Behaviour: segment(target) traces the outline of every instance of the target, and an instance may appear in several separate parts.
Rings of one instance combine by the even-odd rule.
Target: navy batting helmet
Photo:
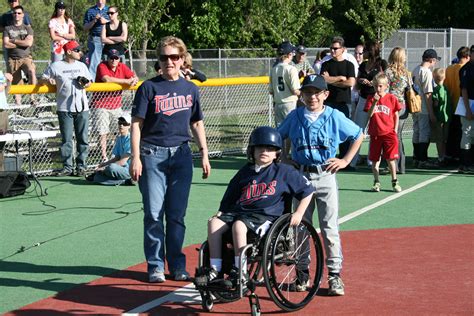
[[[251,134],[249,140],[249,144],[247,150],[247,156],[249,161],[253,163],[254,159],[253,155],[255,146],[271,146],[276,148],[281,151],[283,144],[281,136],[279,132],[275,129],[271,127],[267,126],[262,126],[254,129]],[[277,156],[277,160],[279,161],[280,151]]]

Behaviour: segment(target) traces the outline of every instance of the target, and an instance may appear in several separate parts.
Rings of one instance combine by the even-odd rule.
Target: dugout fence
[[[210,79],[203,83],[195,83],[200,86],[202,107],[205,117],[205,124],[210,157],[217,157],[223,155],[241,154],[245,152],[250,133],[256,126],[267,125],[274,126],[272,100],[268,93],[268,76],[249,77],[218,79]],[[28,150],[28,140],[19,141],[18,152],[14,142],[7,143],[5,150],[7,168],[11,170],[17,166],[28,173],[30,161],[33,166],[33,170],[39,175],[50,175],[55,168],[61,167],[59,148],[61,143],[58,120],[56,113],[55,86],[16,85],[11,87],[8,98],[9,106],[9,120],[10,130],[17,131],[23,130],[32,131],[56,131],[56,136],[33,140],[31,144],[31,156]],[[122,111],[130,112],[136,88],[109,83],[94,83],[87,90],[91,108],[90,115],[88,168],[93,169],[102,161],[99,128],[103,123],[96,119],[94,106],[111,98],[122,98]],[[107,152],[111,153],[115,136],[118,131],[118,126],[115,121],[110,123],[110,131],[107,144]],[[409,118],[404,132],[407,136],[411,135],[412,125],[411,118]],[[195,145],[191,144],[195,157],[199,155],[198,149]]]

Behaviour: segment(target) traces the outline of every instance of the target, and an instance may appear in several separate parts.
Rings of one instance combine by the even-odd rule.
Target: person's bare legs
[[[387,162],[390,172],[392,181],[396,180],[397,179],[397,175],[396,171],[397,169],[396,164],[397,160],[393,159],[395,160],[387,160]]]
[[[230,228],[227,224],[218,218],[214,217],[208,223],[208,239],[210,258],[215,260],[216,258],[221,259],[222,257],[222,242],[223,234]]]
[[[240,266],[240,259],[239,257],[244,248],[247,244],[247,233],[248,229],[244,222],[238,220],[236,221],[235,221],[232,227],[233,239],[234,248],[235,256],[234,261],[235,267],[239,268]],[[245,259],[244,257],[244,263],[243,270],[245,273],[246,269]]]
[[[372,160],[372,170],[374,177],[374,181],[376,182],[380,182],[379,179],[379,169],[381,160],[379,159],[378,161],[374,162]]]
[[[105,161],[107,160],[107,138],[108,134],[102,134],[104,135],[100,135],[100,142],[101,150],[102,160]]]
[[[436,144],[438,156],[438,159],[440,162],[444,160],[446,155],[446,143],[442,141],[437,141]]]

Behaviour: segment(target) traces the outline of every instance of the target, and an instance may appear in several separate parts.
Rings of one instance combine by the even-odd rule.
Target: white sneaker
[[[342,296],[345,294],[344,289],[344,284],[340,276],[330,276],[328,277],[329,287],[328,294],[332,296]]]
[[[159,271],[155,271],[149,275],[149,282],[152,283],[162,283],[166,281],[166,279],[164,273],[165,272]]]

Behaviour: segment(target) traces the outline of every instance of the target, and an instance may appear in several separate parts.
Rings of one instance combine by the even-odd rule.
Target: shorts
[[[231,226],[235,221],[239,220],[243,222],[249,230],[255,233],[258,228],[267,221],[274,222],[279,216],[273,216],[259,213],[245,212],[231,212],[227,213],[224,213],[216,218],[218,218],[229,226]]]
[[[296,101],[292,102],[290,102],[279,104],[275,104],[274,109],[274,114],[276,126],[279,126],[290,112],[296,108]]]
[[[373,162],[377,162],[380,158],[381,154],[383,153],[382,157],[387,160],[399,159],[398,139],[397,135],[394,130],[389,133],[381,136],[370,136],[369,155],[369,160]]]
[[[446,143],[448,138],[449,124],[450,123],[443,122],[445,123],[437,122],[431,125],[431,133],[430,140],[431,142],[435,142]]]
[[[27,56],[29,57],[25,57],[18,59],[13,59],[9,58],[8,61],[8,72],[12,74],[13,77],[12,84],[16,84],[20,82],[22,78],[21,71],[22,71],[26,74],[28,74],[35,71],[35,69],[36,69],[31,56]]]
[[[101,136],[110,133],[111,131],[114,133],[118,132],[118,120],[123,114],[122,108],[115,109],[95,108],[91,110],[92,114],[92,118],[93,126],[94,130],[98,132]]]

